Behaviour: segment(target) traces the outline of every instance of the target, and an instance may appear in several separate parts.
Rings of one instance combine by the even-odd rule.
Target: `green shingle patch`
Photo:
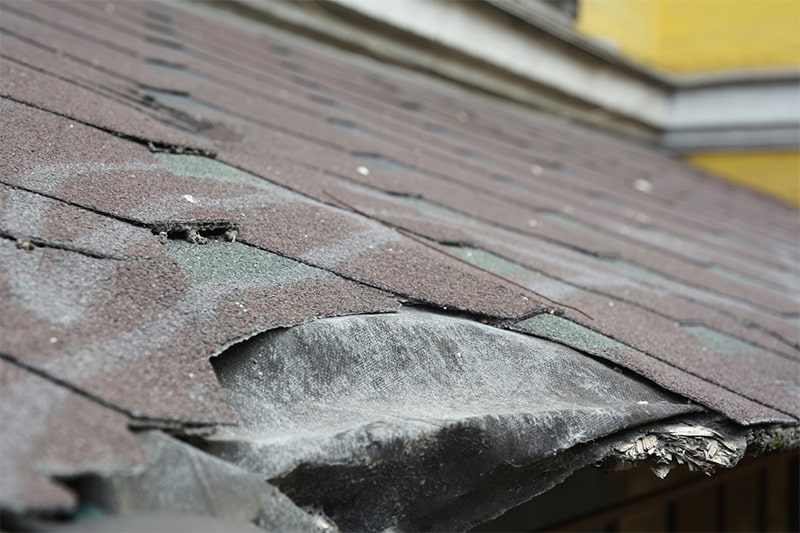
[[[270,182],[257,176],[241,170],[214,159],[201,156],[175,154],[159,152],[153,154],[159,162],[174,174],[181,176],[219,179],[253,185],[263,186],[271,184]]]
[[[510,261],[502,257],[491,252],[472,247],[458,246],[443,246],[448,252],[458,257],[487,270],[500,274],[516,273],[536,275],[536,271]]]
[[[319,276],[323,271],[244,244],[218,241],[211,241],[204,245],[199,245],[177,240],[170,240],[165,245],[168,253],[173,257],[187,277],[190,284],[197,285],[208,283],[219,283],[278,282]]]
[[[728,355],[734,355],[749,352],[758,352],[763,350],[752,344],[727,334],[699,325],[693,325],[691,326],[684,326],[684,329],[690,332],[705,345],[720,353]]]
[[[627,348],[624,344],[560,316],[548,314],[540,314],[514,324],[513,328],[528,333],[570,346],[578,350],[593,353],[611,348]]]

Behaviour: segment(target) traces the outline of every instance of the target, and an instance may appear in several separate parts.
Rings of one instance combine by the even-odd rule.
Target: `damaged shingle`
[[[725,426],[707,421],[703,423],[675,423],[650,426],[647,431],[631,440],[614,446],[611,458],[606,460],[605,468],[620,468],[611,465],[616,462],[630,463],[645,461],[654,473],[661,478],[666,477],[670,470],[680,465],[687,465],[691,471],[701,471],[710,475],[717,469],[734,467],[744,455],[747,448],[746,430],[730,425]]]

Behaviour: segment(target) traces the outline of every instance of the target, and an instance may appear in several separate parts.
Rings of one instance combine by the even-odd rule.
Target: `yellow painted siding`
[[[578,7],[578,14],[575,24],[576,30],[592,37],[610,46],[617,52],[639,62],[650,63],[657,52],[659,44],[658,31],[660,0],[580,0]]]
[[[580,0],[575,26],[577,31],[612,45],[618,53],[642,64],[677,73],[700,73],[718,70],[753,69],[769,67],[800,67],[800,0]],[[800,207],[800,151],[763,150],[747,152],[707,152],[691,154],[685,157],[691,162],[729,179],[780,198]]]
[[[675,72],[692,72],[738,68],[771,67],[787,67],[800,65],[800,0],[581,0],[575,29],[590,36],[615,43],[620,53],[634,60]]]
[[[690,154],[687,158],[692,163],[734,181],[779,198],[793,205],[800,206],[800,150],[787,151],[729,152],[711,152]]]
[[[655,59],[657,64],[667,69],[677,71],[696,71],[735,68],[794,66],[800,64],[800,0],[661,0],[659,51]]]

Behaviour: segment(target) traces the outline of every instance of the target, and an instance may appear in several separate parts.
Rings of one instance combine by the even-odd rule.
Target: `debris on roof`
[[[532,110],[244,22],[166,3],[8,1],[0,4],[0,266],[0,380],[2,384],[2,507],[5,518],[71,516],[89,501],[109,513],[185,512],[268,527],[362,530],[393,527],[451,529],[477,524],[548,489],[585,464],[645,461],[661,476],[679,463],[705,470],[734,466],[744,454],[797,447],[800,415],[800,221],[795,210],[648,149],[609,138]],[[214,485],[185,494],[181,471],[200,464]],[[240,482],[259,487],[236,509],[221,491]],[[97,479],[111,499],[102,501],[80,480]],[[167,499],[152,500],[150,485]]]

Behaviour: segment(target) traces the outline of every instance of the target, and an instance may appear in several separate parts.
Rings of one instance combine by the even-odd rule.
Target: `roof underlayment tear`
[[[207,440],[207,451],[272,480],[295,501],[320,504],[341,528],[378,530],[395,524],[402,528],[460,529],[472,525],[470,511],[459,503],[466,498],[486,498],[499,507],[487,512],[495,515],[518,501],[497,499],[508,487],[485,486],[503,465],[527,466],[566,452],[572,448],[642,424],[702,410],[629,375],[625,375],[564,346],[462,319],[408,309],[396,314],[330,318],[257,336],[214,359],[214,365],[229,401],[239,417],[239,425],[222,428]],[[572,463],[539,478],[541,492],[582,464]],[[364,494],[364,483],[382,490]],[[741,441],[733,464],[745,452]],[[338,475],[323,474],[334,467]],[[595,452],[607,453],[601,445]]]

